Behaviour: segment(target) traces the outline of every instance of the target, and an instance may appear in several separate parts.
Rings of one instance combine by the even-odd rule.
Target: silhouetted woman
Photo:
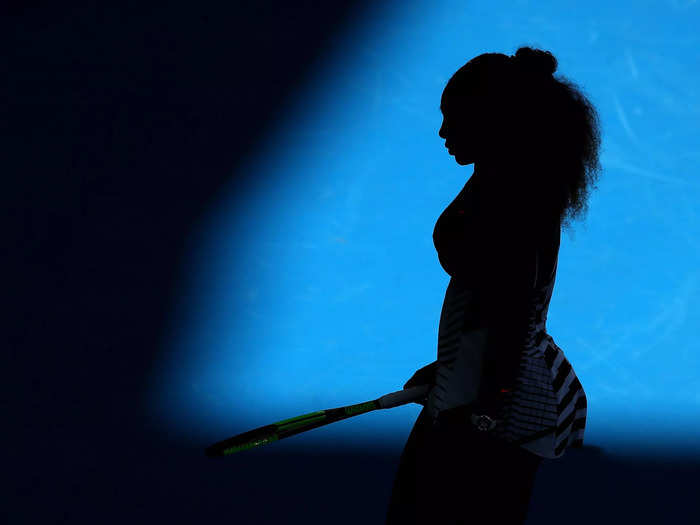
[[[571,81],[553,77],[558,63],[551,53],[523,46],[513,57],[496,53],[483,54],[469,61],[450,78],[441,98],[443,120],[439,134],[459,165],[475,164],[473,176],[439,218],[432,237],[441,265],[450,276],[439,324],[438,359],[415,373],[404,388],[427,383],[433,385],[401,455],[387,516],[386,524],[522,524],[526,517],[536,472],[543,458],[560,458],[568,447],[582,447],[587,411],[586,394],[569,361],[546,330],[547,311],[555,282],[561,227],[587,207],[588,190],[598,176],[600,138],[597,111]]]

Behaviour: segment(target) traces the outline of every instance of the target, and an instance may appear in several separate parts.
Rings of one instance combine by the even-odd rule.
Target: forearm
[[[516,327],[511,325],[511,329],[492,329],[488,331],[485,345],[483,365],[481,380],[476,402],[481,406],[493,408],[497,407],[504,394],[503,390],[512,391],[515,385],[520,366],[523,347],[523,327]]]

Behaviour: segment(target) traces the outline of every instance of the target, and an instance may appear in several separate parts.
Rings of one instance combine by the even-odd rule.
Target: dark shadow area
[[[329,2],[169,3],[166,9],[134,1],[12,4],[0,22],[4,50],[0,62],[6,80],[1,85],[4,189],[2,193],[7,253],[3,265],[9,311],[3,355],[5,430],[2,434],[6,490],[0,515],[2,523],[240,523],[382,523],[401,446],[391,453],[278,454],[273,445],[216,461],[203,457],[206,445],[172,442],[156,428],[142,405],[143,391],[162,351],[163,327],[176,291],[174,279],[186,238],[224,183],[245,189],[249,180],[231,180],[232,171],[263,142],[279,111],[326,47],[335,45],[341,29],[360,20],[366,3],[356,1]],[[568,523],[633,521],[695,523],[698,463],[652,464],[643,458],[623,465],[586,447],[542,468],[533,499],[533,523],[559,523],[563,512]]]
[[[27,461],[38,469],[31,485],[23,484],[12,503],[9,523],[122,523],[126,522],[211,523],[221,522],[253,524],[294,523],[383,524],[400,450],[390,453],[381,451],[362,453],[300,449],[294,453],[277,453],[273,445],[214,460],[203,457],[200,450],[174,444],[140,441],[116,443],[112,438],[105,438],[105,450],[90,446],[85,455],[56,457],[46,456],[43,461]],[[696,479],[700,461],[658,462],[645,458],[624,462],[607,456],[593,446],[570,451],[560,460],[543,463],[538,473],[526,524],[559,524],[563,519],[572,524],[658,523],[695,524],[699,514]],[[61,444],[55,450],[67,451],[67,444]]]

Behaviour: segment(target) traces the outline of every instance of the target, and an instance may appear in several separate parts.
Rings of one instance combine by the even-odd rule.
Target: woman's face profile
[[[461,165],[467,165],[475,162],[475,153],[476,153],[479,129],[475,112],[470,112],[468,107],[470,103],[465,100],[450,100],[444,92],[440,108],[443,115],[443,121],[438,135],[445,140],[445,145],[448,149],[449,154],[454,156],[457,163]]]

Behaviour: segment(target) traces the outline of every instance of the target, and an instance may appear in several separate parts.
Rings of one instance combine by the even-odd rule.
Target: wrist
[[[477,430],[482,432],[487,431],[493,430],[500,421],[494,417],[487,414],[471,414],[470,418],[471,422],[476,428]]]

